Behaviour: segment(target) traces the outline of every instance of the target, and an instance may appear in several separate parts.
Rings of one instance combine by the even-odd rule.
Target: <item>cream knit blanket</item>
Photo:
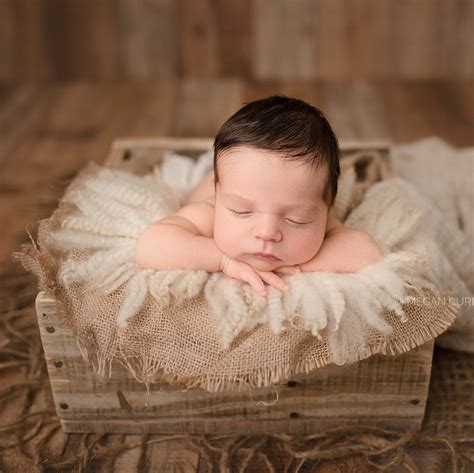
[[[437,283],[445,287],[460,306],[456,320],[449,330],[440,335],[436,341],[440,346],[474,353],[474,147],[457,149],[437,137],[429,137],[415,142],[395,145],[390,150],[391,160],[398,175],[412,183],[407,196],[423,209],[425,216],[424,230],[434,251],[432,259],[436,257],[437,266],[445,268],[438,273],[443,276],[443,281]]]

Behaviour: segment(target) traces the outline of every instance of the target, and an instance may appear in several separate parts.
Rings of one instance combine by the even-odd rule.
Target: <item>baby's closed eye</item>
[[[295,226],[303,226],[313,222],[296,221],[298,220],[287,218],[284,219],[284,220]],[[246,211],[237,211],[230,209],[229,210],[230,212],[238,217],[244,217],[248,216],[252,214],[252,212]]]

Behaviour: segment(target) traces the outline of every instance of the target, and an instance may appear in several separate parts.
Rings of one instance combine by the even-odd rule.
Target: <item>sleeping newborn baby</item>
[[[141,268],[162,269],[201,269],[210,272],[222,271],[233,283],[248,282],[262,296],[266,295],[265,282],[285,292],[289,286],[279,275],[308,271],[354,272],[382,258],[382,252],[369,234],[347,228],[335,216],[333,207],[337,191],[337,182],[340,172],[338,142],[328,122],[320,110],[300,100],[279,95],[246,104],[224,123],[214,141],[214,169],[187,198],[182,208],[173,215],[153,223],[137,240],[135,251],[135,261]]]

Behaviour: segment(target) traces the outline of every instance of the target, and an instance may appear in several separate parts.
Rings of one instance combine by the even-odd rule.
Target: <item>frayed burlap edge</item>
[[[133,353],[125,353],[120,346],[118,352],[107,353],[101,350],[94,340],[78,332],[71,317],[68,302],[59,298],[54,276],[55,268],[51,268],[51,262],[55,260],[36,244],[33,237],[29,234],[32,244],[21,245],[22,251],[13,253],[13,259],[17,260],[29,271],[33,272],[38,279],[38,287],[58,303],[58,313],[61,320],[74,334],[83,357],[99,377],[109,379],[111,375],[114,361],[119,363],[130,372],[137,381],[145,385],[147,391],[146,406],[150,392],[150,384],[159,378],[173,385],[184,387],[184,391],[195,388],[199,388],[211,392],[251,390],[272,385],[299,374],[306,373],[333,363],[328,357],[315,356],[312,360],[293,365],[289,364],[260,368],[242,376],[233,376],[229,377],[212,375],[207,373],[191,377],[183,377],[166,369],[159,359],[147,361]],[[455,319],[459,306],[455,300],[445,297],[446,303],[432,310],[433,316],[427,325],[403,340],[385,338],[378,344],[368,344],[365,351],[358,351],[354,361],[360,361],[376,354],[397,356],[407,352],[431,340],[448,329]],[[388,317],[397,317],[387,312]],[[404,309],[409,310],[408,304]],[[439,297],[439,294],[431,294]]]
[[[166,370],[158,363],[154,363],[155,370],[150,371],[150,366],[143,366],[143,360],[138,357],[123,357],[117,360],[132,373],[136,380],[146,385],[148,396],[149,394],[149,382],[160,372],[160,378],[171,384],[185,386],[185,391],[195,388],[200,388],[209,392],[239,391],[256,389],[269,386],[296,375],[310,372],[315,369],[321,368],[332,364],[331,360],[321,357],[295,366],[288,364],[275,366],[270,368],[259,369],[245,376],[235,377],[212,376],[207,374],[191,378],[184,378]],[[430,320],[430,324],[422,328],[410,338],[403,340],[384,339],[380,344],[367,345],[368,351],[358,353],[357,358],[354,362],[361,361],[374,355],[389,355],[394,356],[403,354],[433,339],[448,329],[455,319],[460,306],[455,302],[450,302],[436,312],[436,317]],[[79,336],[79,341],[88,352],[93,354],[95,360],[89,360],[96,365],[103,365],[105,360],[97,358],[98,350],[91,350],[87,340]],[[144,372],[149,373],[151,378],[146,379],[139,375]],[[114,358],[110,358],[104,363],[111,364]]]

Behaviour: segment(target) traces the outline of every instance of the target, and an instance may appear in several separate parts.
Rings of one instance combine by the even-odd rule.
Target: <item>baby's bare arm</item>
[[[215,272],[222,271],[226,276],[250,283],[261,295],[265,295],[264,281],[282,290],[287,288],[286,284],[276,275],[271,272],[259,272],[253,269],[248,264],[226,257],[217,246],[213,237],[214,206],[207,202],[195,202],[184,207],[175,214],[152,224],[137,240],[135,250],[135,261],[141,267],[147,269],[200,269],[209,272]]]
[[[187,197],[184,202],[185,205],[195,202],[205,201],[213,198],[215,194],[214,177],[214,171],[212,170],[207,174],[199,184],[192,191]]]
[[[159,221],[150,226],[137,240],[135,251],[135,261],[142,268],[159,270],[166,269],[199,269],[211,272],[220,271],[223,255],[216,245],[214,239],[194,234],[182,226],[177,220],[175,224],[170,221],[164,222]]]
[[[373,238],[366,232],[350,229],[342,225],[329,232],[328,232],[318,253],[309,261],[300,265],[303,272],[311,272],[322,271],[342,273],[348,273],[355,272],[378,261],[383,255],[381,250]]]
[[[206,202],[196,202],[184,207],[171,216],[153,223],[146,231],[141,234],[137,240],[135,250],[135,261],[142,268],[159,270],[164,269],[200,269],[210,272],[216,272],[221,270],[224,254],[219,250],[212,236],[213,208]]]

